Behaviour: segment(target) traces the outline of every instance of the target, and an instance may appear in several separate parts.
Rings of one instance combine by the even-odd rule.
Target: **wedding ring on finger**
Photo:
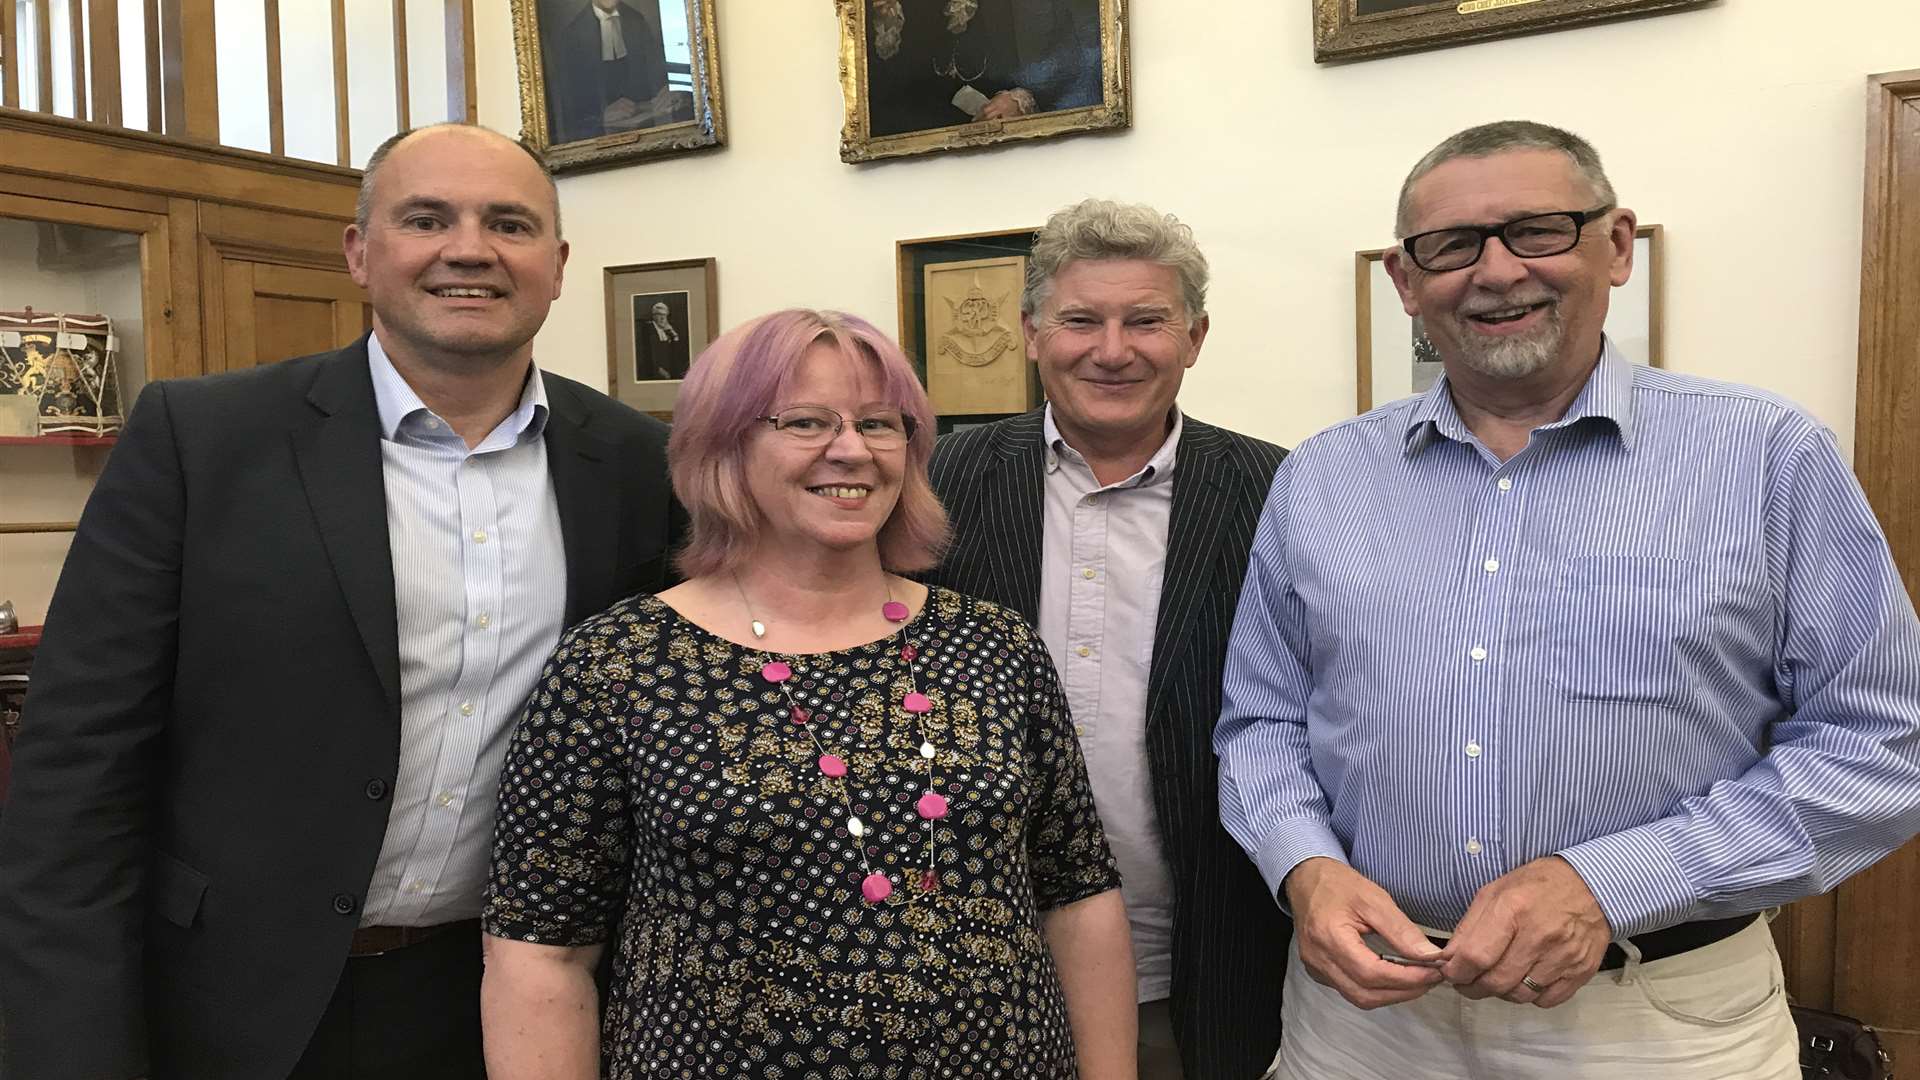
[[[1537,995],[1545,993],[1546,987],[1536,981],[1529,975],[1523,975],[1521,982],[1525,987],[1532,991]]]

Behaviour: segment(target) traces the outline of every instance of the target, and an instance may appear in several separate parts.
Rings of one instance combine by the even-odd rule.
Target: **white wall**
[[[1149,202],[1190,222],[1214,265],[1213,331],[1182,397],[1195,415],[1290,444],[1353,411],[1354,371],[1353,251],[1390,243],[1393,197],[1411,162],[1447,134],[1480,121],[1521,116],[1570,127],[1600,148],[1624,203],[1667,230],[1667,358],[1672,369],[1757,383],[1801,401],[1852,446],[1867,75],[1920,66],[1920,5],[1910,0],[1852,0],[1840,5],[1734,0],[1693,11],[1339,66],[1313,64],[1308,0],[1216,0],[1205,5],[1134,0],[1132,16],[1135,127],[1125,132],[853,167],[838,161],[837,28],[828,0],[717,0],[729,146],[718,151],[560,180],[573,251],[567,288],[537,342],[542,365],[597,385],[605,384],[603,265],[717,256],[723,325],[789,304],[846,308],[895,329],[894,240],[1037,225],[1052,209],[1090,193]],[[518,89],[507,3],[481,3],[477,34],[481,121],[511,133],[519,129]]]

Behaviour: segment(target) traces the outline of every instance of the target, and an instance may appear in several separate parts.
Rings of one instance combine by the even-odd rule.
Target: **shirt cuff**
[[[1294,868],[1309,858],[1327,857],[1346,865],[1347,858],[1342,845],[1324,822],[1310,819],[1293,819],[1279,824],[1265,840],[1255,858],[1255,863],[1266,882],[1270,893],[1285,908],[1284,880]]]
[[[1574,867],[1596,899],[1616,940],[1689,921],[1702,904],[1692,883],[1660,839],[1656,823],[1596,838],[1556,853]]]

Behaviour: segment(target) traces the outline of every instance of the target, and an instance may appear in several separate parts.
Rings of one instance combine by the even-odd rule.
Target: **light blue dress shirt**
[[[1343,859],[1386,889],[1412,919],[1437,928],[1455,925],[1480,887],[1528,861],[1558,852],[1584,877],[1618,938],[1686,921],[1746,914],[1828,888],[1894,850],[1920,829],[1920,627],[1877,523],[1828,431],[1793,405],[1757,390],[1629,364],[1607,343],[1595,372],[1561,421],[1536,428],[1526,448],[1503,464],[1468,431],[1443,379],[1429,391],[1337,425],[1303,443],[1279,468],[1254,545],[1226,665],[1223,715],[1217,731],[1222,819],[1277,892],[1292,867],[1312,855]]]
[[[386,831],[360,925],[426,926],[478,916],[488,875],[498,780],[508,741],[537,678],[565,625],[566,569],[558,507],[548,471],[544,429],[548,412],[541,374],[532,368],[517,408],[471,450],[443,419],[429,410],[393,366],[375,334],[369,338],[370,363],[382,431],[383,471],[395,588],[402,701],[399,764]]]

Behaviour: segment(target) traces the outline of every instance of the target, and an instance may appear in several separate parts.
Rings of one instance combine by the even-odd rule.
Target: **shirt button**
[[[1500,477],[1497,482],[1498,489],[1502,491],[1507,491],[1511,489],[1513,485],[1513,480],[1509,477]]]
[[[1076,649],[1077,655],[1084,658],[1090,656],[1090,648],[1086,646],[1081,646]]]
[[[1086,730],[1084,724],[1075,723],[1075,735],[1084,737]]]
[[[436,796],[436,801],[440,807],[449,807],[455,799],[451,793],[443,791]]]
[[[1483,568],[1487,574],[1491,574],[1496,573],[1500,566],[1498,559],[1489,558],[1484,561]]]
[[[1475,741],[1469,741],[1465,746],[1464,751],[1469,758],[1478,758],[1482,753],[1482,746]]]
[[[1484,661],[1488,657],[1488,652],[1484,647],[1476,646],[1469,651],[1469,655],[1472,660],[1476,662]]]
[[[484,629],[490,626],[491,622],[490,614],[482,613],[477,617],[476,622],[478,627]]]
[[[1088,495],[1085,500],[1088,505],[1098,505],[1101,496],[1097,493]]]
[[[424,421],[424,426],[430,430],[438,430],[442,423],[436,418],[429,416]]]
[[[388,785],[383,779],[375,778],[367,781],[364,788],[365,798],[376,801],[384,798],[388,790]]]
[[[474,707],[470,701],[464,701],[457,707],[462,716],[469,716],[473,715]]]
[[[487,533],[483,530],[476,529],[472,534],[473,541],[478,544],[484,544],[487,540]]]
[[[1083,577],[1086,579],[1093,579],[1096,575],[1096,571],[1092,568],[1087,568],[1083,570]]]
[[[1477,855],[1481,853],[1483,849],[1481,842],[1476,838],[1469,838],[1465,846],[1466,852],[1471,855]]]
[[[411,893],[417,894],[425,891],[426,885],[424,881],[416,878],[407,885],[407,891]]]
[[[356,909],[358,905],[357,899],[352,895],[343,893],[333,895],[331,902],[332,909],[335,913],[343,916],[352,914]]]

